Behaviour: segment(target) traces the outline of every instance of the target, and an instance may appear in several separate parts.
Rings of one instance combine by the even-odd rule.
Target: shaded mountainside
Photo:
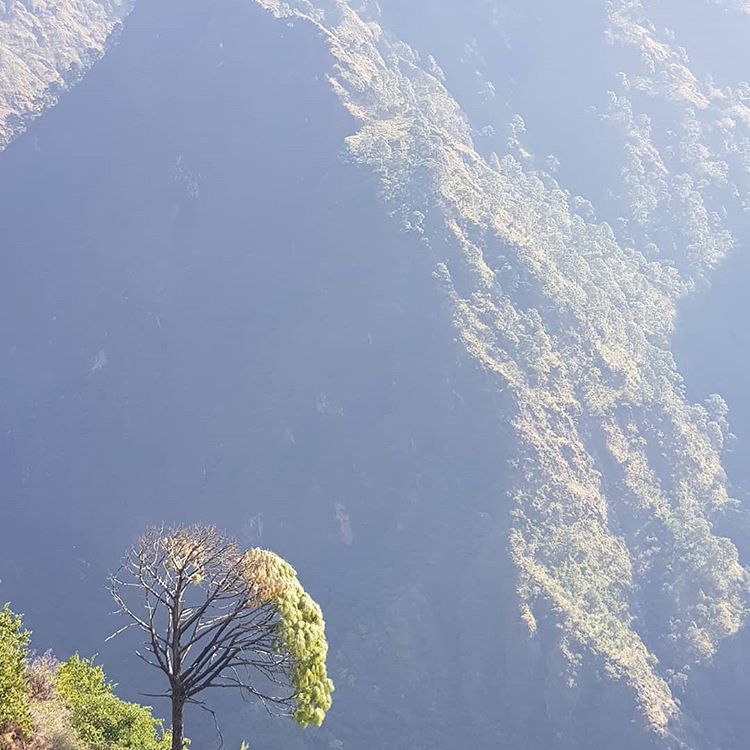
[[[750,145],[746,83],[711,79],[681,46],[678,32],[658,32],[649,2],[584,3],[564,13],[552,4],[469,2],[425,10],[422,3],[385,0],[380,3],[162,0],[136,5],[118,44],[61,102],[3,154],[0,186],[5,247],[0,275],[1,443],[11,469],[0,477],[12,520],[2,528],[2,596],[26,613],[28,623],[62,653],[83,641],[101,652],[124,688],[143,684],[144,674],[127,666],[125,644],[99,646],[109,631],[103,573],[146,522],[206,518],[275,548],[308,573],[307,585],[327,612],[336,703],[323,730],[299,735],[246,708],[223,727],[229,744],[249,735],[267,748],[613,748],[740,749],[747,735],[750,647],[746,630],[748,527],[744,510],[732,497],[721,453],[730,437],[726,404],[714,395],[698,405],[688,398],[671,349],[679,306],[701,289],[745,231]],[[53,569],[71,585],[43,600],[34,597]],[[210,721],[188,729],[200,746],[213,740]],[[586,29],[582,53],[559,29]],[[743,3],[726,3],[737,23],[748,25]],[[705,18],[726,11],[705,2]],[[680,362],[696,356],[682,343]]]

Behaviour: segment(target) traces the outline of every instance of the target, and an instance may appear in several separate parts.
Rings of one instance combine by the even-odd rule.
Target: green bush
[[[25,735],[30,731],[32,723],[30,708],[29,689],[26,672],[29,652],[28,648],[30,633],[24,630],[21,616],[12,612],[7,603],[0,611],[0,728],[19,728]]]
[[[87,750],[170,750],[171,736],[164,731],[162,722],[154,718],[150,708],[123,701],[114,694],[114,685],[108,682],[101,667],[94,664],[93,659],[87,660],[75,655],[59,665],[57,677],[57,690],[69,710],[74,730]]]

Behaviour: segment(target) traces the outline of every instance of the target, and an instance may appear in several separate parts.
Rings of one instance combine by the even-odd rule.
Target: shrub
[[[31,741],[25,746],[25,750],[85,750],[73,729],[69,710],[60,698],[53,698],[33,703],[32,710],[34,725]]]
[[[32,722],[30,709],[29,690],[27,674],[28,648],[30,633],[24,630],[21,616],[13,613],[7,603],[0,611],[0,732],[4,735],[11,733],[25,735],[30,731]]]
[[[32,701],[47,701],[52,700],[55,696],[55,687],[59,662],[49,649],[41,656],[34,658],[28,666],[27,672],[27,676],[30,694]]]
[[[86,750],[170,750],[171,736],[164,731],[162,722],[154,718],[150,708],[120,700],[114,693],[114,685],[108,682],[101,667],[94,664],[93,659],[87,660],[75,655],[58,666],[57,687],[60,696],[69,710],[72,724],[76,734]]]

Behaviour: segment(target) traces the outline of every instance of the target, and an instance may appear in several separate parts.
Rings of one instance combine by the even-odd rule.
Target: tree
[[[21,616],[13,613],[7,603],[0,610],[0,731],[7,729],[18,730],[25,735],[31,728],[32,719],[30,711],[29,690],[27,671],[28,649],[30,633],[24,629]]]
[[[120,609],[132,621],[118,632],[136,625],[145,635],[145,650],[135,652],[143,661],[165,673],[169,686],[162,695],[172,702],[172,750],[183,749],[184,709],[187,704],[206,706],[201,694],[212,688],[237,689],[245,698],[260,700],[269,712],[293,717],[300,725],[321,724],[330,705],[333,685],[326,673],[327,645],[321,609],[303,589],[292,566],[274,553],[256,548],[241,552],[237,542],[211,526],[199,525],[187,527],[149,529],[126,554],[118,571],[110,577],[111,592]]]

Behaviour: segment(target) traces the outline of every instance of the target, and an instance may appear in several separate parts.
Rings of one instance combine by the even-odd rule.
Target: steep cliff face
[[[104,53],[108,39],[132,7],[132,0],[4,0],[0,5],[0,150],[6,146],[14,136],[23,129],[26,122],[54,103],[60,93],[79,77]]]
[[[711,55],[683,51],[678,32],[657,32],[670,12],[664,3],[442,3],[384,0],[380,3],[162,0],[138,5],[123,30],[122,43],[2,157],[0,218],[8,247],[0,280],[0,336],[5,350],[2,449],[14,469],[1,479],[13,519],[4,529],[3,579],[31,625],[61,653],[72,647],[101,651],[124,685],[142,684],[143,674],[125,667],[125,651],[99,649],[108,624],[96,616],[79,623],[82,600],[94,611],[108,611],[98,583],[120,549],[150,520],[208,518],[290,557],[328,613],[336,704],[323,731],[300,736],[248,709],[223,727],[230,741],[248,737],[270,748],[543,748],[740,750],[749,728],[742,697],[750,692],[746,513],[731,496],[722,453],[730,435],[722,398],[689,399],[672,350],[679,309],[711,278],[745,230],[750,144],[745,84],[710,78]],[[34,600],[28,579],[42,586],[51,565],[73,583],[51,601]],[[695,11],[707,24],[722,13],[748,25],[741,3],[704,3]],[[200,746],[211,741],[210,725],[189,730]],[[701,356],[682,339],[680,362]]]

